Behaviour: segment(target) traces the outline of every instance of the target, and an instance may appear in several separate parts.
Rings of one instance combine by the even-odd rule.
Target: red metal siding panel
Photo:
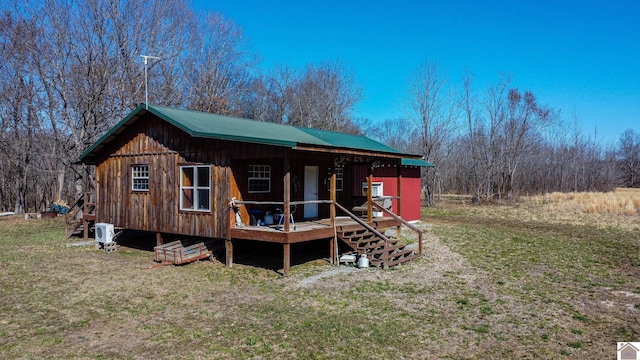
[[[401,217],[406,220],[412,221],[421,219],[420,209],[421,205],[420,197],[421,193],[421,189],[420,168],[402,168],[402,182],[401,186],[402,196],[402,202]],[[384,196],[397,196],[397,181],[395,168],[379,168],[375,170],[374,182],[383,182]],[[397,201],[394,199],[392,211],[397,214]]]

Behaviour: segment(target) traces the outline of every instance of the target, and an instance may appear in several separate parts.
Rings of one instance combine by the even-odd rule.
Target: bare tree
[[[623,178],[624,185],[628,187],[635,187],[640,186],[640,134],[635,133],[632,129],[626,129],[621,135],[618,142],[618,148],[616,152],[616,155]]]
[[[354,107],[362,98],[361,88],[357,85],[353,77],[342,64],[336,61],[324,63],[319,66],[308,65],[306,70],[291,88],[290,92],[286,93],[289,104],[289,112],[286,116],[288,124],[337,131],[346,131],[353,130],[351,115]]]
[[[28,203],[28,195],[31,189],[29,179],[32,175],[34,160],[37,156],[34,152],[36,139],[41,128],[38,116],[38,97],[39,85],[36,78],[31,75],[33,60],[29,50],[38,35],[37,28],[34,22],[18,17],[14,17],[9,13],[4,13],[0,23],[0,54],[2,89],[0,96],[0,103],[1,135],[0,149],[4,155],[3,168],[8,168],[5,174],[7,178],[3,183],[4,187],[3,192],[6,199],[13,202],[12,209],[18,213],[22,213],[26,210]],[[9,208],[8,204],[3,204],[3,208]]]
[[[473,184],[474,194],[473,201],[478,202],[480,198],[480,190],[481,186],[478,171],[479,165],[476,140],[474,135],[477,127],[476,123],[478,122],[476,111],[476,100],[472,92],[472,75],[467,74],[463,80],[463,91],[462,108],[466,122],[466,127],[468,135],[468,141],[462,142],[467,144],[470,157],[471,173]]]
[[[418,132],[423,156],[429,162],[435,165],[434,169],[427,171],[425,184],[428,204],[433,206],[433,195],[438,177],[438,169],[442,161],[450,152],[449,141],[457,120],[459,107],[454,93],[445,88],[445,81],[440,75],[436,63],[424,62],[416,71],[410,79],[407,98],[405,105],[408,119],[414,124]]]
[[[195,39],[185,58],[185,75],[188,80],[190,90],[187,102],[188,108],[209,112],[228,114],[236,113],[242,107],[237,103],[242,97],[243,92],[248,90],[249,72],[253,65],[252,60],[242,48],[244,44],[241,29],[232,21],[217,13],[211,13],[200,19],[198,31],[202,31],[202,36]]]
[[[388,119],[379,124],[374,124],[366,120],[359,120],[357,123],[359,128],[368,136],[373,137],[390,146],[399,150],[409,153],[419,154],[422,150],[419,134],[415,129],[414,124],[407,119],[400,118],[398,119]]]
[[[506,188],[507,198],[511,200],[513,195],[516,172],[518,171],[521,164],[526,156],[530,157],[535,155],[530,150],[537,139],[535,138],[541,131],[546,126],[553,120],[552,112],[548,109],[539,105],[536,100],[532,92],[527,91],[522,93],[516,89],[510,89],[508,99],[507,117],[504,129],[504,148],[503,152],[505,159],[505,164],[506,168],[504,172],[506,178],[504,182]]]
[[[3,206],[18,193],[25,195],[13,206],[21,211],[40,202],[46,202],[73,193],[87,175],[86,169],[73,166],[79,154],[103,134],[135,105],[144,100],[144,81],[141,55],[155,55],[161,58],[149,64],[150,101],[157,104],[183,106],[193,101],[194,89],[216,80],[215,86],[202,92],[211,99],[224,99],[225,109],[220,108],[221,101],[211,101],[217,108],[229,112],[241,98],[236,94],[244,90],[242,74],[247,72],[246,62],[229,63],[239,52],[234,46],[240,43],[240,34],[232,23],[213,15],[199,19],[183,0],[156,1],[128,0],[117,2],[86,0],[74,2],[67,0],[36,0],[24,6],[21,1],[10,0],[3,3],[0,63],[3,94],[8,100],[1,103],[0,116],[7,131],[3,135],[11,134],[12,147],[3,142],[0,146],[17,151],[22,143],[21,157],[12,157],[13,162],[3,161],[2,192]],[[193,82],[194,69],[206,69],[207,73]],[[199,48],[193,44],[200,44],[204,52],[186,51]],[[36,171],[47,176],[32,176],[28,171]],[[242,71],[224,72],[234,67]],[[27,185],[14,183],[21,178]],[[216,68],[215,64],[222,64],[223,68]]]

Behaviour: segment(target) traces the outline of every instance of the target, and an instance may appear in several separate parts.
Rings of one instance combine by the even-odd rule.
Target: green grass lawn
[[[473,206],[445,204],[436,209],[424,210],[425,247],[427,256],[401,268],[385,271],[377,269],[337,271],[322,258],[292,266],[290,276],[284,279],[271,269],[244,262],[227,269],[219,262],[202,261],[183,266],[171,266],[149,269],[154,263],[151,251],[121,245],[116,252],[106,253],[91,246],[67,247],[76,240],[64,240],[64,224],[58,220],[24,220],[17,218],[0,218],[0,358],[66,358],[303,359],[550,358],[615,358],[616,341],[640,341],[640,233],[637,229],[596,227],[588,222],[584,224],[537,220],[540,209],[505,205]],[[258,252],[246,254],[246,258],[266,256]],[[153,237],[139,242],[152,243]]]

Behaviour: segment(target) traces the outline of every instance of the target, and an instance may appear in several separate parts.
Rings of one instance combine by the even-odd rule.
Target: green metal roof
[[[202,112],[176,109],[162,106],[149,105],[147,110],[144,104],[141,104],[97,141],[83,152],[80,157],[80,161],[87,161],[89,156],[99,151],[138,119],[149,112],[179,128],[193,137],[216,139],[273,145],[294,148],[307,145],[329,148],[344,149],[353,149],[362,151],[404,156],[412,156],[364,136],[298,127]]]
[[[400,154],[401,152],[394,148],[388,146],[364,136],[329,131],[307,128],[297,128],[297,129],[310,135],[317,139],[326,143],[333,147],[350,148],[379,152],[394,153]]]
[[[401,165],[406,166],[430,167],[434,167],[434,165],[424,160],[420,159],[407,158],[403,158],[401,161]]]

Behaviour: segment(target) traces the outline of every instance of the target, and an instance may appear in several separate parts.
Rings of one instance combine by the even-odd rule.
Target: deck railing
[[[335,206],[344,213],[366,229],[374,234],[384,241],[383,264],[388,264],[388,257],[389,255],[388,246],[390,239],[386,236],[373,227],[363,220],[338,203],[336,201]]]
[[[372,205],[376,208],[384,212],[395,220],[399,222],[411,230],[417,233],[418,238],[418,242],[419,254],[422,255],[423,253],[423,242],[422,244],[423,236],[423,231],[412,224],[403,219],[399,216],[375,202],[372,202]],[[400,226],[397,230],[397,235],[400,239],[400,234],[401,228],[400,230]]]
[[[276,206],[283,206],[283,226],[285,232],[289,232],[290,216],[290,207],[295,206],[309,204],[330,204],[333,202],[330,200],[319,200],[297,201],[293,201],[289,202],[289,210],[285,206],[285,202],[281,201],[255,201],[233,200],[229,203],[233,206],[242,205]],[[236,216],[233,213],[232,216]]]
[[[65,231],[68,237],[72,235],[79,227],[82,224],[87,225],[86,220],[95,220],[95,209],[96,205],[95,196],[95,192],[85,192],[78,198],[70,208],[69,212],[65,216]],[[85,226],[84,232],[85,234],[85,239],[88,231],[88,226]],[[80,212],[82,216],[79,216]]]
[[[313,200],[309,201],[295,201],[289,202],[289,206],[295,206],[309,204],[328,204],[334,206],[349,217],[384,241],[384,263],[388,263],[388,252],[387,250],[390,239],[368,223],[337,202],[330,200]],[[397,229],[397,237],[400,239],[401,226],[403,225],[416,233],[418,237],[418,251],[421,256],[423,253],[423,231],[383,206],[377,203],[374,198],[371,202],[372,207],[386,214],[401,224]],[[285,202],[279,201],[243,201],[233,200],[234,206],[241,205],[276,206],[285,206]],[[283,211],[283,216],[285,216],[283,220],[284,224],[283,229],[286,233],[290,231],[289,224],[289,211]],[[335,219],[336,212],[332,210],[330,219],[335,231],[336,224]]]

